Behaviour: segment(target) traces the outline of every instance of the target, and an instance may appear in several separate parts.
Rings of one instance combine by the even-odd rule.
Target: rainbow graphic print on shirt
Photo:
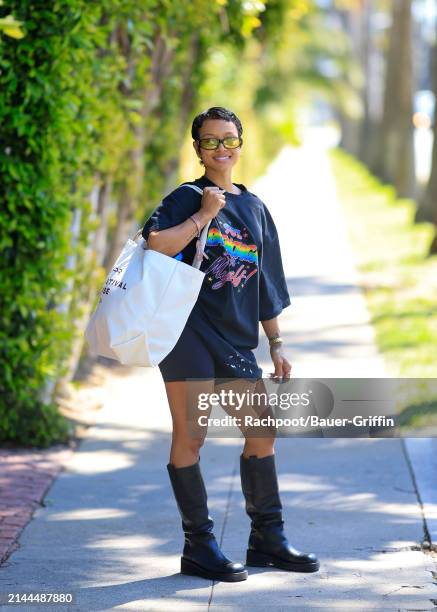
[[[205,249],[208,260],[217,253],[215,247],[219,248],[219,253],[204,271],[208,282],[212,289],[216,290],[229,282],[240,291],[244,288],[248,281],[258,270],[258,250],[256,244],[251,244],[247,227],[240,230],[225,222],[219,222],[220,227],[213,226],[209,229]]]

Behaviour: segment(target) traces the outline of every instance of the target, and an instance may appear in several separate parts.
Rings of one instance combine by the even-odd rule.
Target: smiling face
[[[223,172],[224,169],[228,170],[236,164],[240,156],[241,147],[233,149],[226,149],[221,142],[216,150],[209,150],[200,148],[198,142],[193,141],[193,145],[199,158],[203,161],[205,168],[219,172]],[[233,122],[220,119],[206,119],[199,129],[199,139],[210,137],[219,139],[223,139],[230,136],[238,137],[238,132],[237,127]]]

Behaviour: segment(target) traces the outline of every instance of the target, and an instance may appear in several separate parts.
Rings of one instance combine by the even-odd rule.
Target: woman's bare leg
[[[170,456],[170,462],[176,467],[183,467],[191,465],[199,459],[199,452],[204,443],[207,427],[199,427],[196,432],[191,431],[189,426],[190,418],[196,414],[193,403],[199,393],[214,393],[214,379],[196,382],[190,381],[165,382],[165,386],[173,423],[172,442]],[[255,455],[260,458],[274,454],[274,448],[275,438],[274,434],[259,438],[259,430],[246,429],[242,429],[245,440],[243,451],[243,456],[247,458],[251,455]],[[208,416],[211,410],[201,412]],[[227,412],[235,416],[235,412],[230,412],[224,407]],[[231,388],[236,388],[233,383]]]
[[[190,382],[169,382],[165,383],[170,408],[173,421],[173,433],[170,457],[170,462],[167,466],[171,483],[182,521],[185,539],[181,562],[181,573],[216,580],[232,582],[247,580],[248,572],[241,563],[231,561],[221,550],[213,533],[214,522],[209,513],[207,502],[207,492],[200,468],[199,459],[199,452],[206,435],[206,427],[195,426],[198,415],[198,408],[196,404],[196,395],[193,391],[193,385],[198,392],[210,392],[213,382],[194,383]]]
[[[173,423],[172,442],[170,456],[170,462],[176,467],[183,467],[191,465],[198,461],[200,449],[203,445],[207,431],[206,427],[197,427],[193,432],[190,428],[190,418],[197,414],[195,408],[192,404],[195,400],[198,393],[203,392],[209,393],[213,391],[214,381],[205,380],[200,382],[187,382],[183,381],[171,382],[166,382],[165,386]],[[209,415],[210,411],[202,411],[202,414]]]

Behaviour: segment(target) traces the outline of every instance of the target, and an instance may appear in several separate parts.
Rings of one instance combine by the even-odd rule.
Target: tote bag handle
[[[201,232],[200,236],[196,243],[196,253],[193,259],[191,266],[199,270],[202,262],[208,233],[208,230],[212,220],[210,220],[204,227]],[[181,187],[188,187],[193,189],[201,195],[203,194],[203,190],[196,185],[188,184],[182,184]],[[135,241],[140,236],[142,232],[142,228],[138,230],[133,239]]]

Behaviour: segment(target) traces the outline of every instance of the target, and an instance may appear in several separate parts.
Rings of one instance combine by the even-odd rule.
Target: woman
[[[202,380],[208,389],[215,379],[238,377],[257,380],[263,376],[252,351],[258,344],[259,320],[268,338],[276,377],[290,378],[291,365],[283,353],[277,317],[290,302],[283,271],[278,237],[273,220],[263,202],[242,185],[232,183],[232,169],[239,160],[242,143],[242,124],[234,113],[222,107],[213,107],[195,117],[192,126],[193,145],[200,162],[205,168],[204,175],[190,183],[204,192],[201,196],[194,189],[180,186],[165,198],[145,224],[142,233],[150,248],[191,264],[196,251],[196,238],[207,223],[211,221],[201,269],[206,274],[197,302],[175,347],[159,365],[165,385],[173,422],[173,433],[168,472],[181,517],[185,540],[181,563],[182,573],[223,581],[239,581],[247,579],[247,572],[241,563],[232,562],[220,549],[213,533],[214,524],[208,512],[207,495],[201,473],[199,453],[204,437],[190,435],[188,424],[190,404],[187,378]],[[303,553],[290,546],[284,534],[274,455],[274,434],[263,437],[246,437],[240,461],[241,484],[251,525],[247,554],[247,566],[272,566],[291,571],[313,572],[318,570],[319,562],[313,553]]]

